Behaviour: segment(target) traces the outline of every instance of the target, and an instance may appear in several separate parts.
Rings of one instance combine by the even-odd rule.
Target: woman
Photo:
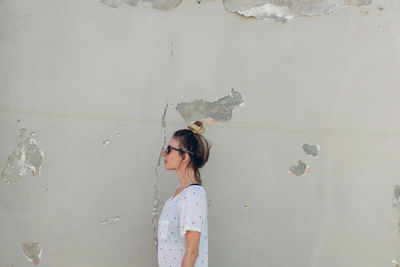
[[[179,186],[174,195],[167,200],[160,215],[158,229],[158,261],[160,267],[208,267],[207,206],[207,201],[205,189],[201,185],[201,180],[199,169],[207,162],[209,155],[210,143],[203,137],[204,129],[201,121],[197,121],[193,124],[189,124],[188,129],[177,130],[174,134],[167,148],[163,153],[165,168],[167,170],[175,170],[179,180]]]

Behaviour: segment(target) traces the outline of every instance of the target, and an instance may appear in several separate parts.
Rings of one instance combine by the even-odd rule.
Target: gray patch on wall
[[[44,157],[43,151],[36,141],[33,137],[35,134],[31,132],[31,135],[23,141],[19,143],[16,150],[15,150],[9,155],[7,163],[1,175],[2,179],[6,182],[10,184],[14,184],[21,179],[23,175],[27,172],[27,168],[31,170],[34,176],[39,176],[41,169]],[[22,129],[20,132],[20,137],[22,137],[21,134]]]
[[[223,0],[223,3],[226,10],[239,14],[246,17],[252,17],[258,19],[271,19],[277,21],[284,22],[297,16],[314,16],[330,14],[345,6],[364,5],[370,4],[372,0],[312,0],[314,1],[306,0]]]
[[[303,149],[306,154],[307,155],[314,156],[312,157],[317,157],[319,155],[319,151],[320,149],[319,145],[315,144],[317,145],[311,145],[304,143],[303,145]]]
[[[232,88],[230,94],[217,100],[213,102],[209,102],[201,100],[196,100],[192,102],[186,103],[185,102],[177,104],[176,110],[178,111],[186,122],[193,122],[199,120],[207,120],[215,122],[220,122],[227,121],[231,120],[234,107],[239,106],[244,106],[244,102],[241,94],[233,89]]]
[[[182,0],[143,0],[149,2],[153,3],[153,8],[163,10],[167,10],[175,8],[179,6],[182,2]],[[131,6],[137,6],[139,0],[101,0],[101,3],[113,8],[117,8],[123,4],[124,3],[125,3]]]
[[[42,254],[43,251],[38,242],[29,242],[27,243],[22,244],[22,251],[24,256],[31,262],[35,264],[39,264]]]
[[[306,163],[300,160],[296,163],[296,165],[291,166],[289,169],[289,173],[296,176],[303,176],[307,173],[309,172],[309,168]]]
[[[223,5],[227,11],[239,14],[245,17],[252,17],[258,19],[269,19],[282,22],[283,23],[297,16],[314,16],[331,14],[343,7],[348,6],[366,5],[371,3],[372,0],[300,0],[223,0]],[[154,9],[168,10],[178,7],[182,2],[182,0],[144,0],[152,3]],[[137,6],[139,0],[101,0],[101,3],[113,8],[116,8],[125,3],[132,6]],[[199,4],[201,0],[196,0]]]
[[[159,192],[158,184],[159,176],[159,169],[161,164],[162,156],[162,152],[163,152],[166,145],[166,124],[165,120],[168,107],[168,100],[165,106],[164,111],[162,117],[161,128],[163,133],[162,136],[162,144],[161,148],[155,169],[155,174],[156,174],[153,187],[154,187],[154,202],[152,214],[153,233],[153,237],[155,244],[156,249],[158,245],[157,230],[158,225],[157,224],[157,219],[159,216],[160,197]]]
[[[400,185],[396,185],[394,189],[394,201],[393,205],[399,212],[400,214]],[[400,217],[399,215],[398,225],[397,223],[398,231],[400,234]]]

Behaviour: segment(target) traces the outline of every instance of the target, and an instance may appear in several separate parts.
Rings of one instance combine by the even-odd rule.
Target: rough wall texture
[[[290,6],[293,1],[260,1],[260,5],[274,4],[299,17],[284,24],[271,20],[252,20],[226,11],[222,5],[240,10],[248,2],[218,1],[169,1],[178,8],[154,9],[154,1],[66,0],[0,0],[0,170],[3,179],[0,184],[0,266],[96,267],[155,266],[156,257],[153,227],[163,203],[173,192],[177,183],[176,174],[164,171],[159,159],[160,151],[175,130],[185,127],[185,121],[200,117],[206,120],[206,136],[213,144],[210,159],[202,173],[209,200],[209,229],[210,267],[233,266],[361,266],[365,267],[392,266],[400,260],[398,155],[400,148],[399,104],[400,66],[400,3],[396,1],[375,1],[368,5],[350,6],[361,2],[339,2],[348,7],[324,16],[305,17]],[[326,1],[307,1],[309,7]]]

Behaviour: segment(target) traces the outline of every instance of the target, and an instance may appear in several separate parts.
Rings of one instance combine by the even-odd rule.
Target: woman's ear
[[[184,159],[183,159],[186,164],[186,162],[189,163],[190,159],[190,157],[188,153],[185,153],[184,155]]]

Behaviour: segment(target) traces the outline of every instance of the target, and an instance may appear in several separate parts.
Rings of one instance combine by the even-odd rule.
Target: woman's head
[[[203,135],[204,131],[204,128],[201,121],[196,121],[195,123],[188,126],[188,129],[182,129],[175,132],[173,136],[169,145],[170,153],[175,153],[175,155],[179,155],[181,159],[188,157],[187,164],[187,168],[193,169],[195,177],[197,183],[201,184],[201,179],[199,169],[204,166],[207,161],[209,157],[209,151],[212,145],[207,141]],[[171,165],[175,165],[173,163],[177,161],[177,157],[171,157]],[[165,158],[168,153],[167,153],[164,154]]]

